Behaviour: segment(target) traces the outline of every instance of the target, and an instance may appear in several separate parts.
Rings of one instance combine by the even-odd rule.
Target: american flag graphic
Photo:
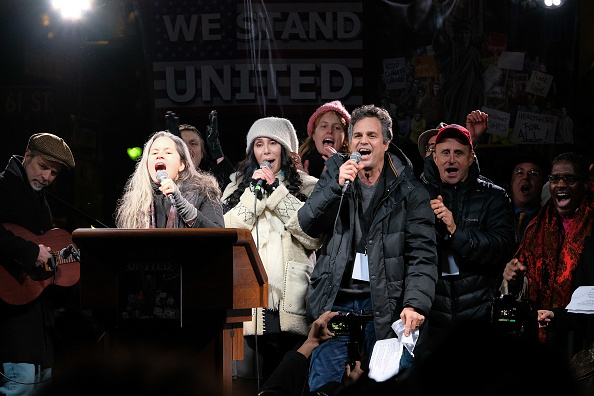
[[[274,109],[294,106],[317,105],[332,100],[340,100],[346,105],[359,105],[362,101],[362,3],[353,1],[293,2],[284,0],[262,1],[213,0],[154,0],[151,8],[150,48],[153,71],[153,84],[156,112],[182,107],[199,112],[204,107],[234,107],[236,111],[267,113]]]

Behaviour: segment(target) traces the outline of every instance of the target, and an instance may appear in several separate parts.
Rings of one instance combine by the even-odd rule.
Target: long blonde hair
[[[148,168],[148,154],[155,140],[161,137],[168,137],[174,141],[182,163],[185,165],[183,170],[179,172],[178,178],[175,182],[183,196],[194,195],[201,193],[205,195],[207,199],[215,203],[215,206],[220,206],[220,200],[221,192],[216,178],[208,173],[198,170],[192,165],[191,156],[188,147],[181,138],[166,131],[160,131],[154,133],[144,145],[142,157],[137,161],[134,172],[127,181],[122,198],[118,202],[116,213],[116,227],[121,228],[150,228],[149,214],[153,201],[153,189]]]

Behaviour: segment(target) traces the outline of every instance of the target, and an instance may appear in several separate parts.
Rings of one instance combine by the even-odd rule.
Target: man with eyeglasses
[[[526,229],[518,251],[512,260],[507,263],[503,273],[503,292],[508,291],[521,297],[526,297],[535,302],[540,330],[539,338],[556,347],[569,358],[594,341],[594,320],[591,315],[570,313],[565,309],[577,287],[594,285],[594,240],[592,234],[592,228],[594,224],[594,200],[589,173],[590,162],[580,155],[570,152],[561,154],[553,159],[551,173],[549,177],[551,197],[535,218]]]
[[[542,162],[536,154],[528,153],[517,156],[514,162],[510,186],[510,193],[514,209],[516,229],[516,243],[519,243],[526,227],[529,223],[538,213],[541,207],[541,196],[544,180],[544,165],[541,165]]]

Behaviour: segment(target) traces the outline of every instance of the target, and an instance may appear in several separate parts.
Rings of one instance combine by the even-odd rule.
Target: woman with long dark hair
[[[268,277],[268,306],[264,309],[253,310],[253,321],[243,323],[248,349],[255,343],[254,334],[262,336],[258,349],[263,355],[263,376],[267,377],[280,361],[284,354],[298,343],[303,341],[310,330],[305,315],[305,296],[315,261],[314,250],[319,247],[319,241],[308,236],[302,232],[297,219],[297,212],[314,188],[317,179],[297,169],[293,160],[298,144],[295,130],[289,119],[270,117],[257,120],[251,127],[247,136],[246,158],[238,165],[237,172],[231,176],[231,181],[223,193],[226,227],[250,229],[258,247],[259,253]]]

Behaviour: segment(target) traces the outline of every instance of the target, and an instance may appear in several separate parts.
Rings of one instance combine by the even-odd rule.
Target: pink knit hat
[[[332,101],[321,106],[316,110],[310,118],[308,124],[307,128],[308,136],[311,137],[314,131],[316,119],[323,114],[329,111],[335,111],[342,115],[345,119],[348,127],[351,117],[349,113],[345,108],[340,101]]]

